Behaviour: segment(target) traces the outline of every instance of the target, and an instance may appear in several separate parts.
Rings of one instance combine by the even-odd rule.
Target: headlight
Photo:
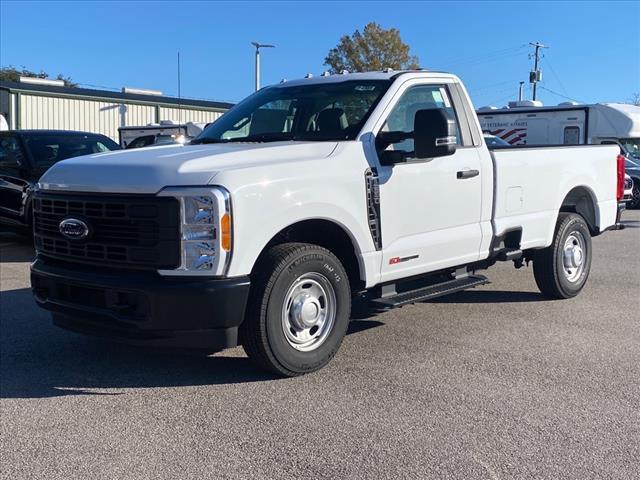
[[[163,275],[199,275],[220,276],[226,274],[231,255],[232,237],[231,206],[228,192],[220,187],[201,188],[191,187],[170,187],[161,191],[159,195],[176,197],[181,203],[180,229],[181,241],[181,264],[176,270],[162,270],[158,272]]]

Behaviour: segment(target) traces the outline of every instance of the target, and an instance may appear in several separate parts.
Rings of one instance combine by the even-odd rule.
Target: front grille
[[[633,180],[630,178],[625,178],[624,185],[624,189],[627,190],[632,188],[633,186]]]
[[[33,204],[35,245],[40,254],[67,261],[91,264],[98,264],[118,268],[149,269],[174,269],[180,264],[179,203],[175,198],[140,195],[86,195],[52,194],[39,192],[34,197]],[[90,233],[86,239],[81,240],[69,239],[60,232],[60,222],[68,218],[80,219],[88,225]]]

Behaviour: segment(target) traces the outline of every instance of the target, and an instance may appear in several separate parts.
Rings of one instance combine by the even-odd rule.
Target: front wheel
[[[563,299],[574,297],[581,291],[587,280],[590,270],[592,257],[591,238],[589,229],[583,217],[577,214],[561,212],[558,218],[552,245],[544,249],[537,251],[533,257],[533,270],[536,283],[541,292],[549,297]]]
[[[336,353],[346,332],[349,323],[351,296],[347,274],[339,260],[329,251],[316,245],[299,243],[288,243],[272,247],[260,261],[252,278],[252,285],[246,318],[241,327],[241,339],[243,347],[250,359],[262,367],[283,376],[294,376],[315,371],[326,365]]]

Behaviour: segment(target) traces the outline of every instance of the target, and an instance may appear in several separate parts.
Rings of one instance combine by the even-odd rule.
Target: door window
[[[0,167],[11,168],[15,168],[23,166],[24,159],[19,141],[19,139],[15,136],[4,136],[0,138]]]
[[[461,146],[460,132],[458,120],[447,90],[445,86],[441,85],[421,85],[408,88],[404,93],[389,115],[382,129],[384,131],[409,133],[413,132],[414,128],[415,115],[418,110],[429,109],[443,109],[449,118],[455,122],[455,130],[456,144]],[[387,150],[399,151],[410,155],[414,150],[414,143],[413,139],[408,139],[401,142],[390,145]]]
[[[580,128],[577,126],[568,126],[564,128],[564,134],[563,143],[567,145],[575,145],[580,144]]]

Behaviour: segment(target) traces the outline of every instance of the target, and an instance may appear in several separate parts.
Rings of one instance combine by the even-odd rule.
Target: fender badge
[[[419,255],[411,255],[413,256],[403,257],[393,257],[389,259],[389,264],[392,265],[412,260],[419,258]]]

